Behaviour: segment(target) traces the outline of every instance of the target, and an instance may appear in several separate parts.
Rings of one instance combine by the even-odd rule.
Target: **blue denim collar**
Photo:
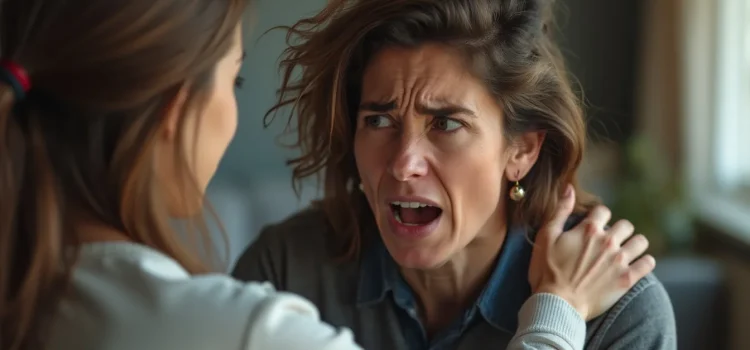
[[[528,230],[522,227],[513,227],[509,231],[500,253],[494,270],[483,291],[475,304],[471,314],[478,310],[484,319],[495,328],[513,334],[517,327],[517,316],[523,303],[532,293],[527,279],[532,247],[527,238]],[[391,294],[394,302],[401,308],[410,308],[414,306],[416,300],[410,288],[402,278],[397,265],[390,255],[377,234],[377,238],[362,255],[357,296],[357,305],[362,308],[383,302]]]

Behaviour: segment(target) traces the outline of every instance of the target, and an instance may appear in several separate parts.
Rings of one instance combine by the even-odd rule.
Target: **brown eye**
[[[448,117],[442,116],[438,116],[433,119],[433,128],[443,131],[447,131],[449,132],[457,130],[463,126],[462,124],[454,119]]]
[[[392,121],[384,115],[371,115],[364,118],[365,126],[372,128],[383,128],[392,126]]]

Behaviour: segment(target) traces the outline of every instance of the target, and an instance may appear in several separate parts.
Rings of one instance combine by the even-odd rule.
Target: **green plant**
[[[650,252],[660,254],[688,249],[692,238],[692,219],[683,195],[683,187],[678,175],[678,171],[670,166],[663,153],[650,139],[640,134],[631,138],[625,145],[623,152],[624,156],[622,176],[616,180],[614,199],[612,206],[613,211],[619,217],[629,219],[635,226],[637,231],[647,236],[651,244]]]

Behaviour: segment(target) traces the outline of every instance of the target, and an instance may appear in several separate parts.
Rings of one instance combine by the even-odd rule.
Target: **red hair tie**
[[[28,91],[31,89],[31,82],[27,72],[21,65],[9,60],[0,60],[0,80],[6,83],[12,87],[18,100],[23,99]]]

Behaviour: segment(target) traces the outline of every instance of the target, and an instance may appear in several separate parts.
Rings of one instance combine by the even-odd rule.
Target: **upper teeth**
[[[429,206],[428,204],[417,202],[405,202],[395,201],[391,203],[391,204],[395,206],[399,206],[403,208],[417,208]]]

